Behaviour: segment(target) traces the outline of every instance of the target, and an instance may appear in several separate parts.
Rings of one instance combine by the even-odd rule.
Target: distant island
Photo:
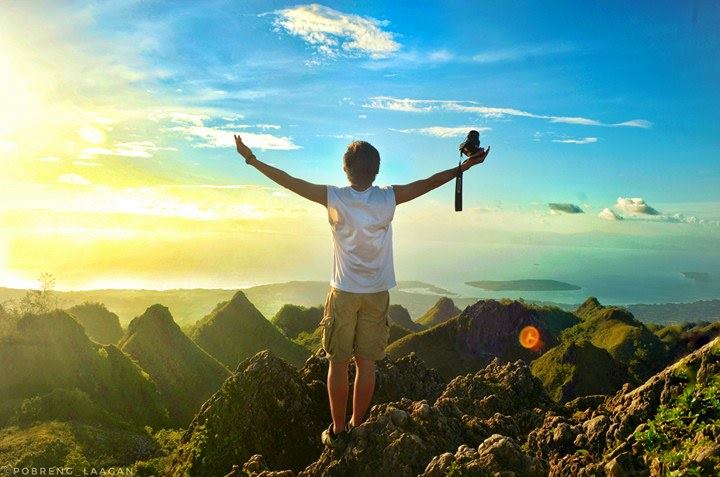
[[[519,280],[499,281],[477,281],[465,282],[465,284],[486,290],[495,291],[506,291],[510,290],[517,291],[551,291],[574,290],[581,290],[579,286],[560,281],[544,279],[523,279]]]
[[[399,281],[397,284],[398,289],[403,291],[412,292],[425,292],[440,295],[458,295],[444,288],[439,287],[432,284],[420,281]]]
[[[688,279],[700,282],[707,282],[711,281],[709,273],[705,272],[681,272],[684,277]]]

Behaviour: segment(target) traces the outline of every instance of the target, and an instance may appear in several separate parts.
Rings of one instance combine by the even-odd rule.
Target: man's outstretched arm
[[[327,207],[327,189],[325,185],[314,184],[292,176],[282,170],[264,163],[258,159],[252,152],[242,141],[239,135],[234,135],[235,140],[238,153],[242,155],[245,159],[246,163],[256,168],[267,177],[278,184],[290,190],[307,199]]]
[[[392,185],[397,205],[414,199],[450,181],[456,177],[457,166],[449,169],[439,172],[427,178],[403,185]],[[475,165],[483,162],[490,150],[490,146],[488,148],[469,157],[460,165],[463,172]]]

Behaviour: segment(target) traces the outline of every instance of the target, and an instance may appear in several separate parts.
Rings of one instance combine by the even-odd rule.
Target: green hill
[[[665,346],[671,361],[675,361],[710,342],[716,337],[720,335],[720,320],[714,322],[686,323],[682,325],[670,325],[663,327],[658,326],[653,331],[661,340]]]
[[[551,349],[532,362],[531,368],[533,374],[542,380],[544,386],[552,398],[557,401],[566,402],[578,397],[599,394],[612,394],[619,390],[624,383],[632,381],[627,371],[627,367],[613,358],[606,350],[597,347],[588,341],[564,343]]]
[[[637,382],[644,381],[647,377],[663,368],[667,363],[667,358],[663,344],[658,337],[654,334],[642,323],[634,318],[632,314],[624,308],[612,306],[606,307],[600,304],[595,297],[590,297],[578,307],[575,313],[581,320],[578,324],[562,332],[561,339],[564,342],[587,340],[591,341],[593,345],[608,351],[612,357],[627,366],[630,374]]]
[[[271,320],[286,336],[292,339],[297,338],[301,332],[313,333],[318,326],[323,314],[323,307],[308,307],[289,304],[285,304]]]
[[[46,468],[73,468],[74,475],[106,475],[97,473],[102,468],[107,469],[111,467],[113,472],[124,471],[128,473],[116,475],[131,475],[129,470],[136,461],[154,456],[157,451],[157,446],[151,435],[141,429],[125,429],[95,424],[72,422],[50,421],[34,423],[28,426],[12,426],[0,430],[0,463],[19,469]]]
[[[105,305],[99,302],[85,302],[67,309],[66,311],[74,317],[85,329],[86,334],[93,340],[102,344],[116,344],[122,338],[123,334],[118,315],[108,310]]]
[[[451,299],[446,297],[442,297],[416,321],[423,326],[429,328],[441,323],[442,323],[459,314],[461,310],[456,307]]]
[[[458,375],[477,371],[496,357],[505,362],[513,362],[521,358],[529,363],[541,354],[544,350],[557,344],[557,340],[547,329],[545,324],[535,310],[518,301],[501,301],[491,300],[481,300],[468,307],[459,315],[429,329],[408,335],[389,345],[386,351],[391,358],[397,359],[413,352],[430,367],[435,368],[445,379],[450,379]],[[541,344],[534,350],[523,348],[519,342],[520,331],[526,326],[534,326],[540,332]]]
[[[191,339],[212,356],[232,370],[242,361],[262,350],[269,349],[276,355],[296,365],[302,365],[310,354],[308,350],[290,340],[263,316],[248,299],[242,291],[238,291],[230,301],[219,303],[211,313],[199,321],[193,328],[191,332]]]
[[[96,403],[136,425],[148,425],[159,427],[167,424],[167,412],[162,403],[155,384],[140,367],[114,345],[100,345],[90,340],[81,325],[65,311],[56,310],[49,313],[34,315],[28,314],[18,320],[13,331],[0,337],[0,361],[2,368],[0,375],[0,423],[14,411],[24,399],[49,393],[57,388],[78,389],[84,392]]]
[[[425,328],[420,324],[413,321],[409,312],[406,308],[399,304],[391,304],[389,310],[390,319],[392,323],[411,332],[415,332],[423,330]]]
[[[190,422],[201,406],[221,385],[230,374],[229,370],[200,348],[181,331],[166,307],[157,304],[148,308],[141,316],[137,317],[130,323],[127,333],[119,344],[120,349],[136,360],[155,382],[169,412],[171,421],[175,425],[184,427]]]

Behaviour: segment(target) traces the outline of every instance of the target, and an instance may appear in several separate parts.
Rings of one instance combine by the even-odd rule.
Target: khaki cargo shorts
[[[322,346],[331,361],[348,361],[354,356],[375,361],[383,359],[390,334],[389,309],[389,291],[385,290],[377,293],[356,293],[346,292],[332,287],[325,298],[323,317],[320,323],[322,331]]]

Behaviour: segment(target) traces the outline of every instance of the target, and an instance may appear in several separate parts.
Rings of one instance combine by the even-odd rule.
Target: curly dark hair
[[[351,183],[361,185],[372,184],[379,171],[380,161],[380,155],[376,148],[366,141],[354,141],[348,145],[343,157],[343,168],[346,173],[348,178]]]

